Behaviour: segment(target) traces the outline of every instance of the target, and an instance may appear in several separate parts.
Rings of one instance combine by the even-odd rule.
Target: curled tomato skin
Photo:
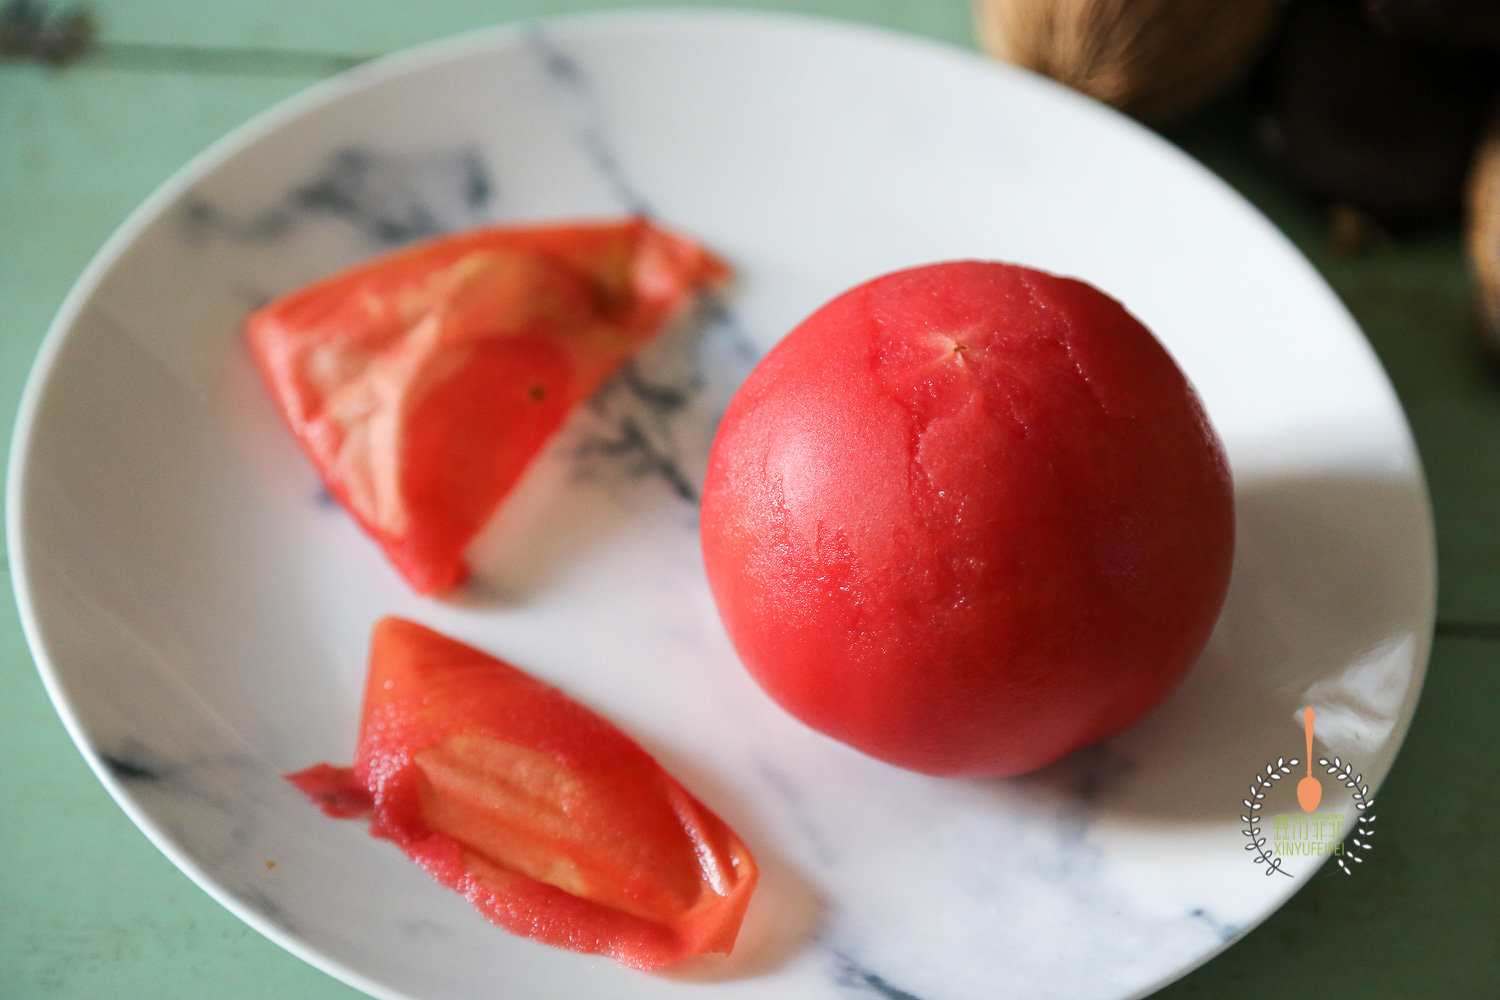
[[[244,329],[253,357],[278,407],[329,489],[375,540],[418,593],[437,594],[459,585],[468,573],[462,553],[560,425],[630,354],[680,313],[696,290],[726,277],[724,263],[692,241],[638,217],[621,221],[528,227],[495,226],[472,229],[412,245],[324,278],[275,300],[250,316]]]
[[[730,952],[759,875],[753,857],[731,828],[693,797],[638,744],[608,721],[558,690],[502,661],[410,621],[386,617],[375,628],[358,748],[352,769],[319,764],[287,777],[333,816],[369,815],[372,833],[394,842],[440,883],[465,895],[492,923],[540,942],[581,952],[604,954],[638,969],[658,969],[694,955]]]

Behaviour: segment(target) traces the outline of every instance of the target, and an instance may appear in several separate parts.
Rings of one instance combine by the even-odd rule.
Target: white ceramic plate
[[[132,217],[85,272],[49,335],[24,399],[9,483],[9,545],[24,624],[46,683],[74,739],[109,790],[167,856],[239,916],[306,960],[381,998],[732,998],[1118,998],[1146,992],[1201,962],[1265,917],[1312,873],[1310,860],[1267,876],[1243,831],[1246,791],[1271,760],[1304,756],[1298,708],[1317,707],[1321,752],[1355,762],[1372,787],[1390,766],[1418,697],[1433,616],[1433,552],[1424,482],[1402,414],[1369,348],[1333,295],[1279,234],[1214,177],[1135,124],[1056,86],[964,52],[857,26],[737,12],[601,16],[473,36],[359,68],[263,116],[190,164]],[[1238,561],[1226,614],[1204,659],[1171,702],[1131,733],[1023,780],[947,782],[899,772],[814,735],[776,709],[738,669],[707,596],[696,551],[695,486],[717,414],[756,356],[826,297],[881,271],[956,256],[1008,259],[1083,277],[1121,298],[1160,335],[1198,386],[1232,456],[1240,518]],[[643,209],[717,247],[740,274],[725,308],[664,339],[569,426],[475,549],[476,581],[452,601],[416,599],[320,487],[250,371],[237,328],[258,301],[408,238],[477,222],[608,215]],[[405,614],[489,649],[564,687],[635,735],[750,842],[765,872],[735,957],[659,976],[540,946],[498,931],[357,824],[326,819],[278,776],[317,761],[351,758],[369,627],[383,613]],[[1270,784],[1263,813],[1296,811],[1289,781]],[[1332,785],[1327,807],[1355,819],[1353,800]]]

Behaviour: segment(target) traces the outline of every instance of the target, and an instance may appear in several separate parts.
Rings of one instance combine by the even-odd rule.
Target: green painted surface
[[[465,31],[534,17],[600,10],[729,6],[860,20],[965,45],[972,44],[969,0],[743,0],[733,3],[675,0],[512,0],[484,3],[467,0],[358,0],[344,4],[270,0],[260,3],[211,4],[193,0],[107,0],[92,4],[105,42],[112,45],[228,46],[287,51],[368,56]]]
[[[36,66],[0,63],[0,412],[7,414],[0,455],[9,455],[10,426],[29,367],[47,326],[79,273],[132,209],[197,152],[259,111],[307,86],[317,78],[180,74],[80,67],[59,72]]]
[[[1335,250],[1322,217],[1288,192],[1252,150],[1245,111],[1230,101],[1170,136],[1245,193],[1299,245],[1347,303],[1373,342],[1407,410],[1431,480],[1441,570],[1439,634],[1414,732],[1379,800],[1379,842],[1368,868],[1349,879],[1329,869],[1245,940],[1160,995],[1176,1000],[1257,998],[1284,989],[1322,997],[1457,998],[1500,996],[1500,867],[1493,852],[1500,821],[1500,729],[1492,723],[1500,681],[1500,382],[1475,354],[1458,234],[1450,231],[1382,243],[1357,254]],[[11,414],[43,329],[85,262],[141,198],[201,148],[263,108],[351,61],[454,32],[549,13],[639,6],[631,1],[465,0],[207,4],[185,0],[110,0],[93,4],[104,42],[95,56],[65,71],[0,62],[0,409]],[[0,609],[0,800],[0,998],[7,1000],[114,1000],[350,998],[358,995],[248,930],[174,869],[112,803],[73,749],[35,674],[11,605]],[[970,46],[968,4],[954,0],[763,0],[743,6],[857,18]]]
[[[1376,802],[1376,831],[1368,863],[1350,877],[1328,864],[1286,905],[1249,936],[1197,972],[1158,994],[1161,1000],[1258,1000],[1287,989],[1301,996],[1443,1000],[1500,996],[1500,860],[1493,851],[1497,808],[1491,790],[1500,779],[1500,757],[1495,754],[1494,706],[1500,699],[1499,645],[1492,640],[1439,639],[1412,734]]]
[[[1438,528],[1439,618],[1445,625],[1468,631],[1500,622],[1500,398],[1500,368],[1486,362],[1479,347],[1458,226],[1394,239],[1380,237],[1359,251],[1336,246],[1327,218],[1288,190],[1254,150],[1249,111],[1230,100],[1171,132],[1168,136],[1226,179],[1273,220],[1297,245],[1341,297],[1374,346],[1403,404],[1424,462]]]
[[[30,666],[13,606],[0,609],[0,702],[6,706],[7,723],[0,729],[0,844],[4,845],[0,877],[0,996],[8,1000],[155,1000],[351,998],[361,995],[309,967],[240,922],[178,872],[131,823],[94,778],[67,737]]]

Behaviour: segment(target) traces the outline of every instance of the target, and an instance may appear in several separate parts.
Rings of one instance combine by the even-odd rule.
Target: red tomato
[[[288,777],[335,817],[369,813],[372,833],[395,842],[439,882],[462,893],[493,923],[541,942],[586,953],[603,953],[634,967],[653,970],[693,955],[730,951],[758,877],[754,860],[732,829],[695,799],[635,742],[607,721],[557,690],[503,662],[410,621],[386,617],[375,628],[359,744],[352,769],[317,765]]]
[[[959,261],[897,272],[852,289],[817,311],[771,351],[736,394],[715,438],[703,499],[702,541],[708,579],[730,638],[749,671],[781,705],[816,729],[890,763],[932,774],[1006,775],[1036,768],[1133,724],[1164,700],[1204,648],[1227,590],[1234,534],[1231,482],[1224,453],[1190,385],[1158,341],[1115,301],[1084,283],[1005,264]]]
[[[432,594],[456,586],[467,574],[462,553],[565,417],[650,336],[677,315],[695,288],[723,277],[723,263],[686,239],[637,219],[619,223],[523,228],[484,227],[416,244],[316,282],[271,303],[251,316],[245,328],[253,354],[284,416],[335,497],[352,513],[418,591]]]

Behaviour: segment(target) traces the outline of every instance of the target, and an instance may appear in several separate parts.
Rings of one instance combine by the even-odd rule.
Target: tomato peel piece
[[[268,304],[251,315],[244,330],[254,359],[279,409],[331,492],[377,542],[418,593],[440,593],[461,583],[468,571],[462,554],[562,422],[634,351],[681,312],[696,289],[721,281],[728,273],[722,261],[692,241],[638,217],[624,221],[528,227],[481,227],[415,244],[321,279]]]
[[[385,618],[375,627],[356,759],[351,769],[319,764],[287,777],[332,816],[369,815],[372,834],[391,840],[440,883],[461,893],[492,922],[514,933],[577,952],[606,954],[634,968],[657,969],[697,954],[730,952],[759,875],[754,858],[731,828],[687,792],[653,757],[614,725],[555,688],[494,657],[404,618]]]

